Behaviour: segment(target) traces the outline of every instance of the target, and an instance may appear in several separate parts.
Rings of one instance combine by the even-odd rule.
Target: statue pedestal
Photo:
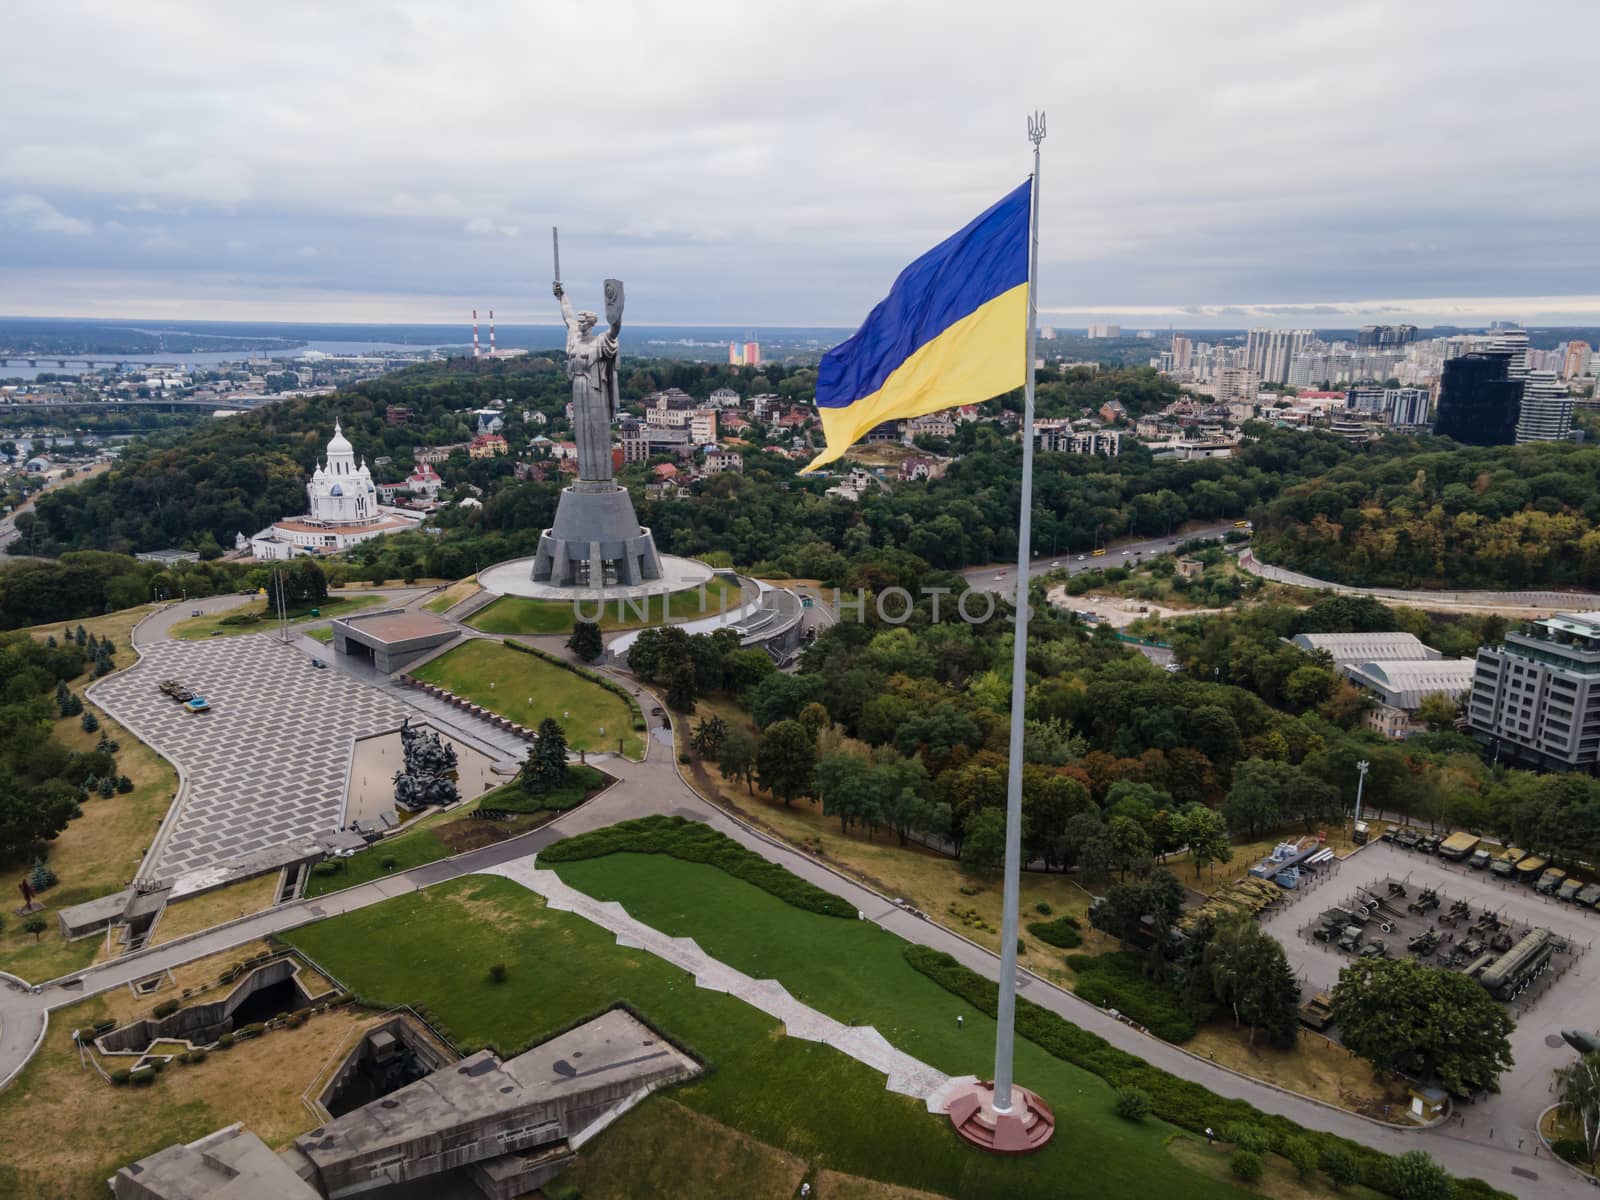
[[[618,485],[580,482],[563,489],[552,526],[542,532],[532,572],[532,580],[556,586],[599,587],[612,583],[626,587],[662,578],[661,564],[650,530],[639,525],[628,491]]]
[[[1028,1153],[1043,1147],[1052,1137],[1056,1126],[1053,1111],[1036,1093],[1014,1084],[1012,1088],[1012,1108],[1007,1112],[997,1112],[994,1106],[994,1091],[992,1082],[972,1081],[957,1088],[947,1101],[945,1111],[960,1137],[979,1148],[995,1153],[1010,1154]]]

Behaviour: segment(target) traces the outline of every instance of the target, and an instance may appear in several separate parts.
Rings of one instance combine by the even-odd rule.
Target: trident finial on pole
[[[1038,110],[1028,117],[1028,138],[1037,149],[1046,135],[1045,112]]]

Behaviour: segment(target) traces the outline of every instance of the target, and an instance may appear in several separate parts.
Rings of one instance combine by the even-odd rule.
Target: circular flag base
[[[1012,1084],[1010,1111],[1001,1113],[994,1108],[994,1086],[992,1082],[974,1081],[964,1085],[949,1099],[945,1110],[958,1134],[969,1143],[994,1153],[1017,1154],[1030,1152],[1042,1148],[1054,1134],[1055,1122],[1052,1110],[1039,1096],[1028,1089]]]

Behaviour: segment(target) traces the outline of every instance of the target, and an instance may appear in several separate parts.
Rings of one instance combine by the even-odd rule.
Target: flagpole
[[[1045,132],[1044,113],[1038,112],[1028,119],[1028,134],[1034,149],[1029,236],[1029,260],[1027,302],[1025,398],[1022,425],[1022,474],[1018,536],[1009,759],[1005,834],[1004,895],[995,1057],[993,1108],[999,1115],[1011,1112],[1019,912],[1021,803],[1024,733],[1034,439],[1034,425],[1040,151]]]

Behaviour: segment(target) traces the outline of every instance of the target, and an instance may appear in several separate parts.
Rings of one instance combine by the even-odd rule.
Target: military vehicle
[[[1360,946],[1364,931],[1360,925],[1351,925],[1345,927],[1338,941],[1339,949],[1355,952]]]
[[[1476,835],[1462,832],[1451,835],[1440,844],[1438,851],[1439,857],[1451,861],[1461,861],[1467,859],[1476,849],[1481,839]]]
[[[1326,1029],[1333,1019],[1331,994],[1325,992],[1320,992],[1298,1007],[1300,1023],[1318,1032]]]
[[[1367,844],[1370,835],[1369,826],[1365,821],[1358,821],[1354,823],[1352,839],[1354,844],[1358,846]]]
[[[1546,966],[1558,947],[1558,941],[1549,929],[1541,928],[1530,932],[1508,951],[1501,955],[1476,978],[1492,996],[1501,1001],[1509,1001],[1522,991]]]
[[[1473,852],[1468,862],[1469,868],[1476,870],[1486,869],[1490,864],[1492,856],[1489,850],[1481,848]]]
[[[1372,939],[1358,952],[1361,959],[1388,958],[1388,949],[1386,943],[1381,939]]]
[[[1582,880],[1573,877],[1569,877],[1561,883],[1556,893],[1558,900],[1569,903],[1573,902],[1585,886]]]
[[[1600,903],[1600,884],[1590,884],[1579,891],[1575,899],[1576,903],[1582,906],[1592,908]]]
[[[1431,929],[1408,940],[1408,948],[1410,952],[1420,957],[1426,957],[1432,955],[1437,949],[1440,943],[1440,936],[1436,930]]]
[[[1513,876],[1517,864],[1526,856],[1526,852],[1514,847],[1507,847],[1501,855],[1492,862],[1489,869],[1497,877],[1508,878]]]
[[[1515,876],[1518,881],[1525,884],[1533,884],[1538,880],[1548,864],[1545,858],[1536,854],[1530,854],[1519,861],[1515,868]]]
[[[1560,1035],[1568,1044],[1580,1054],[1588,1054],[1600,1049],[1600,1037],[1583,1031],[1569,1030],[1563,1030]]]
[[[1440,903],[1436,890],[1429,888],[1420,892],[1416,900],[1407,905],[1407,913],[1421,915],[1439,907]]]
[[[1407,828],[1402,828],[1396,832],[1394,843],[1402,849],[1411,850],[1416,848],[1419,840],[1419,835],[1417,831]]]
[[[186,687],[180,682],[176,680],[165,680],[158,685],[161,693],[180,703],[186,703],[194,698],[194,692]]]
[[[1534,886],[1537,893],[1545,895],[1553,895],[1565,881],[1567,877],[1567,872],[1560,868],[1549,868],[1542,872]]]
[[[1431,855],[1436,854],[1441,844],[1441,839],[1435,834],[1429,833],[1418,838],[1416,849],[1421,853]]]

